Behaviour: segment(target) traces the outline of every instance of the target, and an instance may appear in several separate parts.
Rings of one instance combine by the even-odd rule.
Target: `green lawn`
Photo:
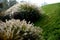
[[[41,7],[44,13],[43,14],[41,18],[35,23],[33,23],[37,26],[41,27],[43,30],[43,35],[45,39],[46,40],[60,40],[60,3],[54,3],[56,4],[52,4],[46,5]]]

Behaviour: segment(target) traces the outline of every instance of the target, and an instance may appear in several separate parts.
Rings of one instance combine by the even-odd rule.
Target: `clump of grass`
[[[2,22],[0,25],[0,40],[42,40],[42,29],[38,27],[36,27],[32,24],[28,23],[25,22],[27,21],[22,20],[24,21],[16,20],[13,19],[5,22]]]
[[[41,12],[40,8],[33,4],[27,3],[20,3],[22,4],[17,3],[17,4],[13,6],[4,12],[2,16],[0,18],[1,21],[6,22],[5,20],[7,20],[5,19],[9,20],[13,18],[14,19],[18,19],[22,20],[25,19],[28,23],[30,21],[32,23],[36,22],[41,16]]]
[[[20,19],[21,20],[25,19],[28,23],[30,20],[32,22],[36,22],[39,18],[41,14],[40,9],[36,6],[29,3],[22,3],[24,4],[20,4],[18,12],[15,12],[14,15],[14,19]]]

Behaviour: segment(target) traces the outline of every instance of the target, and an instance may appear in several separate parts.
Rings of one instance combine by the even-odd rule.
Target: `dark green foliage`
[[[4,22],[6,22],[6,20],[10,20],[11,19],[10,15],[2,15],[4,16],[0,16],[0,20]]]
[[[33,5],[29,4],[24,3],[26,4],[21,4],[19,8],[19,12],[14,13],[14,19],[18,19],[23,20],[24,18],[27,22],[31,21],[32,22],[36,22],[39,18],[41,14],[39,9],[37,9],[39,8]]]

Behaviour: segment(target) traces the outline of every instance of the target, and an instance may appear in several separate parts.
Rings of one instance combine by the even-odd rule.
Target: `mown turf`
[[[37,26],[41,26],[39,27],[43,28],[43,35],[45,39],[46,40],[60,40],[60,3],[54,3],[56,4],[52,4],[46,5],[41,7],[44,13],[40,19],[34,24]]]

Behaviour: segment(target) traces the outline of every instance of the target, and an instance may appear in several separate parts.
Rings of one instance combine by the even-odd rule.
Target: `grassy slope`
[[[34,24],[37,26],[38,26],[42,27],[44,31],[43,34],[45,39],[48,40],[60,40],[59,37],[60,39],[60,3],[55,3],[57,4],[52,4],[46,5],[41,7],[44,12],[44,14],[41,19],[41,20],[38,21]]]

